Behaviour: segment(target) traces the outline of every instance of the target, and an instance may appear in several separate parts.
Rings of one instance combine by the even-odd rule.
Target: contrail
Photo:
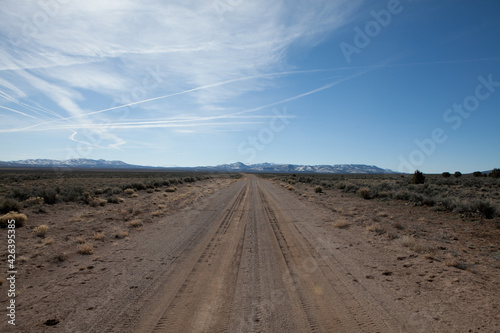
[[[111,149],[113,148],[106,147],[91,143],[82,141],[75,139],[75,137],[78,133],[76,131],[72,131],[73,133],[67,138],[70,140],[79,143],[95,147],[106,149]]]
[[[28,129],[35,127],[46,125],[54,122],[63,120],[64,121],[71,120],[77,118],[86,117],[97,114],[113,110],[157,100],[165,99],[171,97],[186,94],[197,91],[211,88],[226,85],[235,82],[248,80],[258,78],[296,74],[319,72],[328,71],[328,69],[313,69],[315,70],[291,71],[281,72],[258,75],[251,76],[233,79],[215,83],[190,89],[166,95],[151,98],[122,105],[117,106],[88,113],[80,115],[68,117],[63,118],[45,122],[31,126],[19,129],[20,131]]]
[[[361,72],[301,94],[268,104],[261,106],[224,115],[215,116],[184,118],[186,119],[173,119],[166,122],[165,121],[153,122],[149,124],[133,123],[117,123],[115,127],[113,123],[103,124],[97,124],[94,126],[90,124],[85,125],[62,125],[49,127],[39,130],[43,131],[45,130],[66,129],[71,127],[76,128],[106,128],[110,129],[117,128],[134,128],[135,125],[137,128],[156,127],[175,127],[171,123],[191,122],[224,119],[228,119],[235,116],[253,112],[295,100],[327,89],[346,81],[365,74],[368,72],[387,66],[387,64],[380,64],[380,65],[356,67],[366,69]],[[0,133],[23,131],[30,130],[40,126],[50,124],[62,120],[69,120],[120,108],[179,95],[223,85],[234,82],[246,80],[253,78],[276,76],[294,74],[331,71],[345,68],[342,67],[330,69],[319,69],[300,71],[292,71],[266,74],[234,79],[203,86],[171,94],[135,102],[115,107],[92,112],[87,114],[63,118],[34,125],[23,128],[17,129],[0,130]]]
[[[354,78],[365,74],[373,70],[383,67],[383,65],[379,65],[370,69],[344,78],[344,79],[336,81],[313,90],[291,97],[259,107],[237,112],[230,114],[231,115],[243,114],[260,110],[274,106],[291,101],[313,94],[330,88],[343,82],[350,80]]]
[[[309,95],[325,90],[346,81],[365,74],[370,71],[383,67],[385,65],[379,65],[359,73],[344,78],[344,79],[336,81],[312,90],[294,96],[265,105],[228,114],[216,116],[199,117],[195,117],[180,119],[174,119],[163,121],[140,122],[95,124],[61,125],[53,126],[40,129],[40,131],[60,129],[77,128],[105,128],[109,129],[126,128],[144,128],[171,127],[194,126],[199,126],[202,124],[188,124],[182,125],[177,123],[199,122],[204,121],[222,119],[229,119],[240,115],[257,111],[274,106],[302,98]],[[18,130],[21,131],[37,127],[44,124],[39,124]],[[0,130],[0,133],[18,131],[17,130],[10,130]],[[246,123],[231,123],[234,125],[240,125]],[[209,123],[208,125],[212,126],[219,123]],[[201,87],[188,90],[201,89]],[[79,116],[75,116],[70,118],[75,118]],[[51,123],[54,121],[45,123],[46,124]],[[322,70],[313,70],[316,71],[324,71]],[[233,82],[239,79],[234,79]],[[247,124],[252,122],[246,122]]]
[[[38,120],[40,120],[40,119],[33,116],[27,114],[20,111],[16,110],[3,106],[0,105],[0,108],[2,108],[13,112],[16,113],[20,114],[24,116]]]
[[[102,127],[106,127],[106,129],[118,129],[141,128],[174,128],[210,126],[218,126],[222,125],[229,126],[243,125],[254,124],[262,124],[262,122],[227,122],[223,123],[217,122],[207,123],[205,122],[201,123],[197,122],[188,124],[174,124],[167,122],[151,122],[147,124],[123,123],[109,124],[102,126],[98,124],[79,124],[74,126],[70,125],[61,125],[54,127],[50,127],[37,130],[40,131],[53,130],[68,129],[73,131],[73,135],[69,139],[76,142],[82,142],[80,141],[74,140],[74,135],[78,134],[71,129],[75,129],[102,129]]]
[[[11,102],[16,104],[19,106],[23,107],[32,111],[38,115],[42,117],[46,117],[47,116],[39,112],[40,111],[53,115],[53,114],[36,107],[34,107],[25,103],[19,101],[14,97],[10,95],[5,92],[0,90],[0,96]],[[41,119],[38,120],[42,121]]]

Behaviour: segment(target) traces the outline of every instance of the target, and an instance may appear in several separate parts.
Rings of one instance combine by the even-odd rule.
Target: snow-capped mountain
[[[23,160],[4,162],[0,162],[0,167],[22,167],[45,168],[90,168],[103,169],[126,168],[144,168],[141,166],[133,165],[125,163],[121,161],[109,161],[101,159],[97,160],[80,158],[80,159],[57,160],[47,159],[33,159]]]
[[[326,173],[349,174],[381,174],[396,173],[391,170],[368,165],[356,164],[320,165],[305,165],[283,164],[268,163],[246,164],[239,162],[214,166],[184,167],[157,167],[133,165],[120,161],[114,161],[86,159],[80,159],[59,160],[43,159],[33,159],[5,162],[0,162],[0,167],[47,168],[66,168],[89,169],[149,169],[179,171],[177,170],[192,171],[229,172],[282,173]]]
[[[278,173],[326,173],[349,174],[383,174],[396,173],[393,171],[388,169],[384,169],[374,166],[359,164],[320,165],[305,165],[283,164],[265,163],[251,164],[247,165],[240,162],[229,164],[225,164],[212,167],[198,167],[197,169],[232,172],[255,172]]]

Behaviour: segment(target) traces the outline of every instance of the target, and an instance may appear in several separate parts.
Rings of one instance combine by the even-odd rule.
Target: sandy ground
[[[19,267],[16,328],[8,327],[5,317],[0,324],[1,332],[382,332],[500,332],[499,230],[484,222],[470,223],[450,214],[436,212],[424,207],[411,207],[399,202],[371,201],[338,193],[317,194],[305,186],[292,192],[277,184],[249,175],[242,180],[217,184],[207,181],[165,197],[154,193],[138,195],[131,209],[121,213],[122,208],[100,207],[98,211],[80,212],[71,207],[40,218],[36,224],[48,223],[53,244],[28,234],[29,227],[19,229],[21,248],[25,250],[25,260]],[[129,229],[129,236],[120,239],[111,236],[115,226],[125,228],[123,219],[142,221],[142,227]],[[76,237],[83,237],[94,245],[93,255],[76,254]],[[0,306],[6,308],[6,283],[1,287]],[[108,236],[100,240],[90,239],[98,231]],[[54,256],[62,253],[67,257],[61,262],[54,261]],[[68,241],[73,249],[67,252]],[[166,205],[158,212],[158,205]]]

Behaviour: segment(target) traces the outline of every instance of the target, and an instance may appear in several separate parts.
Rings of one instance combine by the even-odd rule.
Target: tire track
[[[182,285],[179,281],[179,276],[187,275],[186,269],[195,257],[194,266],[203,253],[201,249],[203,244],[207,245],[211,236],[220,228],[220,222],[225,221],[228,214],[235,211],[231,209],[241,202],[245,193],[245,184],[236,184],[235,195],[231,201],[222,208],[207,210],[205,214],[206,220],[200,224],[200,228],[191,233],[178,233],[179,240],[174,247],[169,249],[164,256],[169,261],[162,261],[162,269],[155,274],[155,279],[148,279],[147,284],[143,285],[141,292],[133,290],[127,291],[121,299],[125,301],[111,303],[102,319],[94,323],[88,331],[93,332],[113,332],[152,331],[151,325],[159,319],[172,296],[172,286],[177,286],[177,291]]]
[[[156,324],[152,331],[155,332],[214,331],[216,327],[220,331],[224,331],[225,322],[227,324],[230,300],[232,300],[236,274],[232,272],[239,266],[240,249],[245,229],[241,222],[249,186],[245,186],[223,216],[215,233],[208,243],[163,314]],[[186,321],[182,314],[191,313],[191,321]],[[234,256],[226,257],[226,253],[234,253]]]
[[[282,253],[292,274],[291,276],[297,288],[297,292],[300,297],[302,307],[307,315],[309,324],[312,332],[320,331],[325,332],[336,330],[364,332],[386,332],[391,330],[380,318],[380,314],[372,308],[368,302],[361,302],[351,294],[329,265],[325,265],[315,249],[304,236],[295,223],[289,223],[294,219],[286,214],[286,210],[282,209],[276,201],[271,199],[265,190],[260,190],[265,211],[268,216],[275,235],[282,249]],[[333,308],[335,312],[333,317],[331,312]]]
[[[290,277],[294,291],[298,296],[301,308],[305,315],[309,326],[310,332],[315,332],[322,331],[326,332],[338,329],[341,323],[330,315],[329,324],[321,323],[316,316],[318,309],[307,296],[303,286],[303,274],[299,271],[297,263],[292,257],[293,255],[289,248],[296,246],[292,244],[289,244],[280,226],[280,222],[268,202],[268,201],[261,188],[259,188],[259,195],[263,205],[264,211],[270,224],[273,233],[279,245],[282,257],[286,264],[289,271],[285,273]],[[286,223],[291,223],[287,221]]]
[[[130,304],[120,303],[124,308],[110,310],[103,320],[115,316],[106,327],[105,332],[270,332],[276,333],[303,332],[391,332],[397,330],[385,312],[376,308],[376,303],[369,300],[369,292],[348,279],[345,270],[330,252],[327,257],[314,242],[317,233],[309,222],[317,217],[304,215],[291,203],[284,202],[277,189],[271,184],[251,175],[225,194],[212,211],[201,211],[192,219],[200,228],[187,234],[179,231],[179,237],[184,237],[175,247],[165,251],[172,258],[142,292],[128,291]],[[95,325],[93,331],[104,331],[96,329],[103,326]]]

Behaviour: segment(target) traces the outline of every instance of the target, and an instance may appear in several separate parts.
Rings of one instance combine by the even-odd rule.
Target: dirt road
[[[279,188],[250,174],[246,180],[238,182],[214,199],[210,206],[174,230],[165,230],[166,235],[158,234],[151,244],[163,244],[152,253],[134,252],[129,255],[148,257],[160,255],[164,260],[156,271],[145,278],[151,280],[150,284],[139,283],[141,288],[116,304],[89,328],[94,331],[119,332],[127,331],[148,332],[379,332],[401,331],[402,327],[373,299],[344,273],[345,267],[338,267],[339,261],[331,260],[332,250],[319,237],[309,230],[307,226],[314,226],[315,217],[296,202],[283,202],[277,192]],[[132,268],[123,274],[136,274],[136,269]],[[149,274],[142,267],[137,274]]]
[[[80,272],[49,270],[39,283],[43,287],[26,290],[24,302],[31,307],[18,308],[20,331],[102,332],[397,332],[462,331],[460,319],[468,319],[449,305],[441,312],[450,318],[437,318],[430,311],[425,300],[415,301],[412,295],[421,292],[403,278],[398,285],[389,278],[392,273],[382,269],[375,278],[374,273],[383,266],[395,266],[416,256],[401,257],[401,253],[380,252],[348,230],[327,229],[329,211],[322,211],[279,186],[251,175],[212,195],[203,198],[190,209],[181,211],[147,227],[131,240],[117,243],[102,250],[98,258],[88,259],[88,269]],[[57,326],[44,326],[43,319],[57,318]],[[437,297],[428,301],[445,306],[446,300]]]

